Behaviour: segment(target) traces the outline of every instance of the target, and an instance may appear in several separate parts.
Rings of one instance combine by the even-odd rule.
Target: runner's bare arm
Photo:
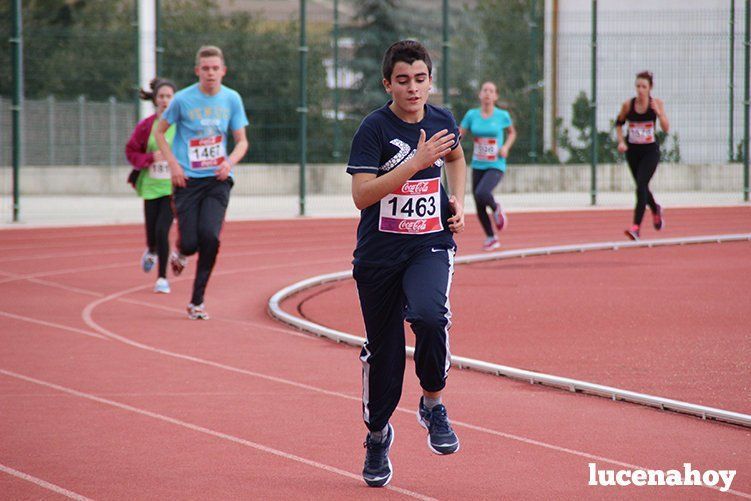
[[[507,157],[511,148],[515,142],[517,137],[517,133],[514,126],[510,125],[507,129],[506,139],[499,153],[503,158]]]
[[[247,152],[249,147],[249,143],[247,139],[246,129],[244,127],[233,131],[233,137],[235,144],[232,152],[228,157],[228,161],[222,162],[217,169],[216,174],[217,178],[222,181],[227,179],[233,166],[241,160]]]
[[[414,156],[389,172],[379,177],[374,174],[365,173],[353,174],[352,179],[352,195],[354,203],[359,210],[369,207],[396,189],[418,172],[432,165],[435,161],[449,153],[451,144],[453,144],[455,135],[444,129],[432,136],[429,140],[425,141],[425,132],[421,130],[420,139]]]
[[[159,150],[167,161],[170,169],[172,182],[174,186],[183,187],[186,185],[186,178],[183,170],[177,161],[171,148],[165,137],[165,133],[169,129],[170,125],[167,120],[161,119],[159,122],[154,134]]]
[[[453,214],[448,220],[450,230],[455,233],[461,232],[464,228],[464,197],[466,185],[466,175],[467,169],[463,150],[460,144],[445,157],[446,175],[450,196],[449,201]]]
[[[617,143],[618,151],[622,153],[626,151],[627,147],[625,143],[624,138],[622,127],[619,123],[621,124],[625,123],[626,117],[628,113],[630,102],[626,100],[622,105],[621,109],[617,117],[616,122],[616,127]]]
[[[652,103],[652,107],[656,114],[660,124],[661,128],[665,133],[669,133],[670,126],[669,121],[664,108],[664,103],[661,99],[653,98]]]

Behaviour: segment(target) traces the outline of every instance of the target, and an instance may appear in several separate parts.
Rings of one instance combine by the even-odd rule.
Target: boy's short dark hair
[[[432,75],[432,64],[430,56],[427,49],[419,42],[411,40],[402,40],[391,45],[385,53],[382,64],[383,79],[390,81],[392,73],[397,62],[404,62],[410,65],[419,60],[423,61],[427,66],[429,75]]]

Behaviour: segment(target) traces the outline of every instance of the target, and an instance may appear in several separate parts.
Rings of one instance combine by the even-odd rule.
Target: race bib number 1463
[[[407,234],[424,234],[442,231],[443,227],[441,217],[440,178],[420,180],[408,180],[399,188],[382,199],[380,205],[379,230],[383,232]]]

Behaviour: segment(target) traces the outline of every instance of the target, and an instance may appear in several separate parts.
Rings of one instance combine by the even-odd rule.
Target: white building
[[[607,130],[617,114],[623,101],[635,95],[634,80],[636,73],[648,69],[655,75],[653,95],[664,99],[673,132],[679,136],[682,161],[686,163],[722,163],[728,161],[730,109],[730,0],[599,0],[597,18],[597,125],[599,130]],[[546,149],[554,145],[554,116],[562,117],[564,127],[571,127],[571,103],[582,90],[590,97],[591,31],[591,0],[545,0],[545,79],[544,140]],[[735,0],[735,56],[733,121],[733,151],[743,138],[743,76],[744,0]]]

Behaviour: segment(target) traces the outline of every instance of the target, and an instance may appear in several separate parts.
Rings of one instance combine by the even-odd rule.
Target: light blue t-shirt
[[[471,163],[471,167],[478,170],[497,169],[506,172],[506,159],[500,156],[499,152],[504,143],[504,130],[513,124],[510,114],[506,111],[495,107],[492,115],[487,118],[483,118],[480,107],[468,110],[459,126],[472,134],[474,142],[473,155]]]
[[[227,144],[227,132],[239,130],[249,124],[240,95],[228,87],[222,86],[217,94],[211,96],[204,94],[197,83],[177,92],[162,117],[171,124],[177,124],[172,150],[178,162],[184,170],[187,177],[198,178],[215,176],[215,169],[228,157]]]

